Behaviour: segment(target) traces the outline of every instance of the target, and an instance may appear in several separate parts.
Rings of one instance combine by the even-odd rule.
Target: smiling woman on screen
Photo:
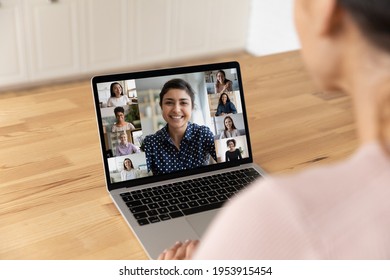
[[[209,164],[210,156],[216,161],[216,156],[214,140],[214,135],[207,126],[203,126],[190,122],[191,117],[194,106],[195,93],[190,85],[185,81],[181,79],[174,79],[165,83],[160,93],[160,106],[162,110],[162,116],[167,123],[165,127],[158,131],[154,134],[146,136],[144,142],[148,170],[155,174],[163,174],[181,170],[191,169]]]

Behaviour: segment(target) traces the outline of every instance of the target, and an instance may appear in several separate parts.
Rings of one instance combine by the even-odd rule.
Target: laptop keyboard
[[[261,175],[253,168],[238,170],[206,177],[188,180],[145,189],[122,193],[120,195],[132,214],[141,226],[183,216],[220,208],[226,201],[248,185]]]

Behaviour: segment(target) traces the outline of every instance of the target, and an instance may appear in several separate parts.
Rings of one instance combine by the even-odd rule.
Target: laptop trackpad
[[[218,212],[218,208],[217,210],[214,210],[192,215],[186,217],[187,220],[194,230],[200,237],[202,237],[207,228],[210,224],[212,220]]]

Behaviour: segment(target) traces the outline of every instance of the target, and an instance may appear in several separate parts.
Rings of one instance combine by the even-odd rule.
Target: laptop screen
[[[109,188],[123,187],[124,183],[128,186],[134,186],[164,178],[170,178],[234,166],[252,161],[240,70],[237,62],[215,64],[101,76],[94,77],[92,81],[105,170]]]

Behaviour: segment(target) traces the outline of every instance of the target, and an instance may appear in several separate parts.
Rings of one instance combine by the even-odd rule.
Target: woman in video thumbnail
[[[217,73],[216,77],[217,79],[215,85],[215,92],[216,94],[220,94],[224,92],[231,92],[232,90],[232,81],[226,78],[225,72],[223,70],[219,70]]]
[[[229,139],[231,140],[227,140],[227,146],[229,149],[225,154],[225,161],[227,162],[232,161],[236,161],[242,158],[240,150],[237,148],[236,147],[236,141],[233,139]]]
[[[122,85],[117,82],[115,82],[110,85],[110,92],[111,96],[108,100],[107,103],[107,107],[114,107],[127,105],[130,101],[128,97],[127,96],[123,94],[123,89]]]
[[[140,149],[138,148],[133,144],[128,142],[127,140],[127,136],[126,132],[122,131],[124,132],[120,132],[119,139],[120,141],[116,148],[116,156],[120,156],[127,155],[140,152]]]
[[[191,86],[185,81],[181,79],[173,79],[165,83],[160,93],[160,106],[162,110],[162,116],[167,123],[165,127],[153,134],[145,137],[144,144],[148,169],[155,175],[169,173],[180,170],[192,169],[193,168],[208,165],[210,161],[210,155],[216,162],[216,153],[213,133],[208,127],[189,122],[191,118],[192,112],[194,105],[195,94]]]
[[[230,99],[226,93],[224,93],[220,96],[216,114],[214,115],[218,116],[233,113],[231,114],[236,114],[237,112],[235,105],[230,100]]]
[[[122,181],[134,179],[138,177],[138,173],[134,168],[132,161],[128,158],[125,158],[123,164],[124,169],[121,172],[121,179]]]
[[[229,138],[240,136],[240,134],[238,130],[236,128],[232,118],[230,116],[226,116],[224,119],[224,126],[225,128],[223,132],[221,133],[220,138],[220,139]]]
[[[125,113],[124,108],[119,106],[114,109],[114,113],[117,121],[112,127],[112,133],[117,132],[129,130],[135,130],[135,128],[133,124],[125,121]]]

